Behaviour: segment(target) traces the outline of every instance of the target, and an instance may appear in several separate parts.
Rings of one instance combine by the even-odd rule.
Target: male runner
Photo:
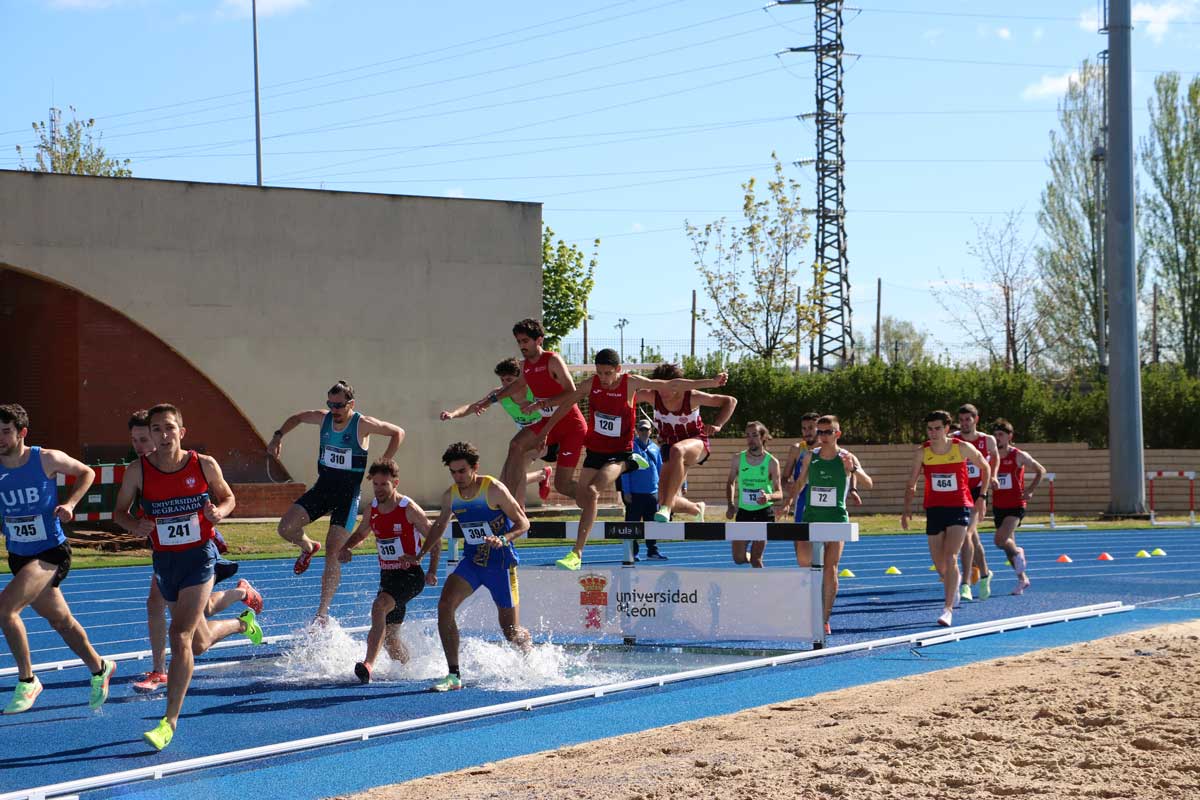
[[[194,656],[204,653],[212,644],[235,633],[242,633],[254,644],[261,644],[263,634],[253,610],[248,608],[238,619],[207,621],[204,615],[212,589],[217,550],[214,540],[214,525],[234,510],[235,499],[215,458],[182,449],[181,443],[186,433],[181,412],[173,405],[162,403],[151,408],[148,413],[155,450],[127,467],[116,501],[115,521],[128,531],[151,538],[155,579],[171,611],[170,637],[171,659],[168,674],[166,714],[156,727],[142,735],[146,742],[159,751],[171,742],[194,669]],[[140,491],[143,515],[139,520],[127,511]]]
[[[741,522],[775,522],[772,504],[782,498],[780,467],[778,460],[764,448],[771,436],[763,422],[751,421],[746,426],[746,449],[732,456],[726,483],[726,518]],[[731,542],[733,562],[737,564],[750,563],[753,568],[762,568],[766,541],[735,541]]]
[[[964,578],[960,591],[962,600],[973,600],[971,584],[975,583],[973,572],[977,570],[979,577],[979,600],[990,598],[992,573],[987,565],[986,554],[978,532],[978,525],[985,516],[989,489],[994,488],[997,471],[996,441],[993,436],[977,430],[979,412],[973,404],[968,403],[960,406],[957,412],[959,430],[950,434],[973,445],[989,463],[993,479],[990,485],[984,484],[979,470],[972,464],[968,464],[968,473],[971,495],[975,503],[967,535],[962,548],[961,561]]]
[[[783,509],[784,517],[788,515],[790,509],[794,505],[794,522],[802,522],[806,494],[802,491],[803,485],[796,485],[802,466],[803,459],[806,452],[817,445],[816,427],[820,414],[814,411],[808,411],[801,416],[801,440],[791,445],[783,472],[783,487],[786,499]]]
[[[460,441],[447,448],[442,457],[454,483],[442,496],[439,515],[416,557],[400,559],[406,565],[416,564],[435,548],[440,549],[442,537],[453,517],[457,520],[464,534],[464,556],[444,585],[438,604],[438,628],[448,666],[448,675],[430,687],[432,691],[444,692],[462,688],[459,664],[459,632],[455,617],[458,607],[482,585],[488,589],[497,608],[499,625],[505,638],[523,651],[531,650],[530,632],[519,625],[518,556],[511,543],[529,529],[529,522],[524,512],[502,483],[490,476],[477,474],[479,455],[474,445]]]
[[[835,415],[824,415],[817,420],[816,434],[820,443],[819,448],[807,450],[803,458],[798,480],[794,482],[793,491],[807,495],[803,503],[804,512],[801,521],[807,523],[831,522],[838,523],[849,522],[847,500],[852,480],[856,478],[869,490],[873,485],[873,480],[863,469],[857,457],[837,444],[841,434],[840,422]],[[831,634],[829,621],[839,586],[839,563],[844,550],[844,542],[824,542],[823,547],[823,606],[825,635]],[[794,542],[798,566],[811,569],[813,562],[813,542]]]
[[[415,557],[418,535],[423,540],[429,536],[430,522],[424,511],[417,503],[398,491],[399,469],[394,461],[381,459],[372,464],[368,472],[374,494],[369,512],[336,556],[343,563],[350,563],[352,550],[373,532],[376,538],[377,553],[380,570],[380,586],[371,610],[371,626],[367,639],[367,656],[353,667],[355,675],[363,684],[370,681],[375,661],[384,642],[393,661],[407,663],[410,656],[400,637],[400,627],[406,615],[406,605],[423,591],[424,586],[436,586],[440,547],[431,551],[428,572],[422,572],[419,563],[402,564],[402,557]]]
[[[737,405],[736,398],[726,395],[716,395],[694,390],[676,391],[662,391],[644,390],[636,399],[654,404],[654,418],[665,466],[660,478],[659,507],[654,519],[661,522],[669,521],[673,512],[680,512],[697,515],[703,521],[704,503],[692,503],[680,494],[689,469],[707,461],[710,451],[708,437],[716,435],[730,419]],[[677,364],[665,363],[657,366],[650,376],[655,380],[670,381],[682,378],[683,373]],[[719,408],[715,422],[711,424],[703,423],[699,409],[704,406]]]
[[[89,709],[98,709],[107,699],[115,662],[103,660],[91,645],[85,630],[74,617],[59,587],[70,571],[72,553],[61,523],[72,521],[76,504],[84,497],[95,479],[94,470],[60,451],[25,445],[29,424],[28,413],[19,404],[0,405],[0,512],[12,578],[0,593],[0,624],[17,667],[18,682],[4,714],[27,712],[44,688],[34,672],[26,630],[20,615],[27,605],[46,620],[91,672]],[[74,487],[65,503],[57,503],[57,474],[75,477]]]
[[[166,672],[167,604],[152,573],[146,605],[148,630],[152,657],[151,669],[132,685],[135,691],[147,693],[166,687],[168,679]],[[240,579],[235,589],[211,593],[205,612],[205,617],[212,617],[239,601],[244,603],[258,614],[262,612],[262,597],[247,580]],[[147,410],[138,410],[131,415],[128,424],[133,450],[138,458],[153,452],[155,447],[150,431]],[[214,585],[235,574],[238,564],[218,557],[214,570]],[[219,532],[214,527],[214,539],[220,553],[222,549],[223,540]],[[141,518],[140,503],[135,499],[131,512],[135,517]]]
[[[959,586],[961,578],[956,560],[965,538],[974,504],[968,485],[968,463],[972,463],[980,470],[983,486],[991,482],[991,467],[978,450],[968,443],[949,436],[952,419],[947,411],[937,410],[926,415],[925,420],[928,439],[916,449],[912,469],[906,490],[901,523],[902,529],[908,530],[918,479],[924,474],[924,505],[926,513],[926,531],[929,549],[944,586],[944,610],[937,620],[938,625],[947,627],[952,624],[952,611],[960,599]]]
[[[547,428],[552,428],[586,397],[589,409],[588,432],[584,442],[588,453],[579,479],[576,501],[581,510],[575,547],[556,563],[560,568],[578,571],[586,541],[596,517],[600,490],[614,484],[633,462],[640,469],[648,467],[648,461],[633,454],[634,425],[636,417],[635,398],[639,392],[685,392],[724,385],[727,378],[725,372],[711,379],[687,379],[657,380],[622,371],[619,354],[614,350],[605,348],[595,355],[595,374],[581,383],[579,387],[543,401],[557,409],[548,419]]]
[[[289,417],[274,434],[268,445],[268,454],[279,459],[282,437],[301,424],[320,425],[320,444],[317,482],[290,507],[278,524],[278,534],[285,540],[300,547],[301,553],[294,565],[294,574],[304,574],[321,545],[304,534],[304,527],[329,513],[330,521],[326,542],[328,553],[338,553],[356,523],[361,486],[367,463],[370,434],[389,437],[382,459],[392,459],[404,438],[405,431],[394,424],[363,415],[355,410],[354,389],[345,381],[339,380],[327,392],[327,410],[300,411]],[[341,567],[337,558],[326,557],[324,561],[320,599],[316,615],[318,622],[327,618],[331,602],[340,582]]]
[[[998,469],[993,504],[993,515],[995,526],[994,544],[1004,551],[1012,565],[1017,578],[1017,585],[1011,594],[1020,596],[1031,583],[1026,572],[1026,559],[1024,550],[1015,544],[1015,532],[1024,517],[1027,504],[1046,475],[1047,470],[1028,453],[1012,445],[1014,429],[1010,422],[1002,418],[993,423],[993,431],[997,444]],[[1025,473],[1027,469],[1035,472],[1032,484],[1025,488]]]
[[[517,426],[518,432],[543,420],[540,410],[523,411],[521,405],[536,402],[532,391],[527,386],[525,395],[519,404],[514,398],[506,396],[498,401]],[[515,358],[508,358],[499,362],[493,370],[500,379],[502,385],[492,390],[498,397],[500,392],[522,377],[521,367]],[[550,496],[550,479],[552,471],[550,465],[538,470],[525,472],[525,486],[538,484],[539,497],[544,501]],[[439,418],[443,421],[458,419],[473,413],[481,413],[488,407],[469,404],[450,411],[442,411]],[[538,459],[549,463],[556,462],[558,444],[527,454],[527,466]],[[514,486],[509,489],[521,506],[525,508],[525,493],[522,486]]]

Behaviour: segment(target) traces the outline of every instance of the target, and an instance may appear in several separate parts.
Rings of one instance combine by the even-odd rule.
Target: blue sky
[[[602,238],[591,337],[616,338],[616,321],[625,317],[626,352],[638,339],[667,343],[666,354],[687,347],[691,289],[702,289],[683,226],[740,214],[741,183],[752,174],[766,179],[772,150],[786,163],[814,156],[814,128],[795,117],[814,110],[812,57],[779,52],[813,42],[811,7],[767,7],[759,0],[582,0],[570,3],[431,3],[313,0],[259,1],[265,183],[272,185],[409,194],[541,201],[545,219],[561,237],[590,248],[591,238]],[[971,280],[978,270],[967,251],[978,223],[1017,210],[1033,238],[1055,108],[1072,70],[1106,46],[1095,30],[1096,1],[951,3],[935,0],[868,0],[845,17],[846,74],[847,235],[856,337],[870,337],[878,277],[883,279],[883,311],[931,331],[937,350],[972,355],[932,294],[943,280]],[[0,65],[9,77],[0,91],[0,168],[16,168],[15,144],[33,144],[29,124],[55,104],[95,118],[110,154],[129,159],[137,177],[254,183],[249,0],[1,0],[7,34]],[[1134,3],[1135,134],[1146,132],[1146,102],[1155,71],[1196,71],[1200,40],[1200,0]],[[812,168],[793,168],[809,206],[815,203]]]

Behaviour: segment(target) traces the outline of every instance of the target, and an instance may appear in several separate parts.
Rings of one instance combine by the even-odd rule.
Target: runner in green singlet
[[[498,402],[509,415],[520,431],[544,419],[539,408],[527,413],[521,410],[522,404],[509,397],[501,397]],[[519,362],[514,358],[507,358],[496,365],[494,371],[503,385],[492,393],[497,394],[521,377],[522,372]],[[549,497],[551,489],[550,478],[553,470],[549,465],[541,469],[525,472],[525,486],[537,485],[539,496],[543,501]],[[537,452],[530,453],[529,464],[539,459],[549,463],[556,462],[558,445],[554,444]],[[467,404],[450,411],[442,411],[439,418],[443,421],[457,419],[470,415],[472,411],[472,405]],[[525,508],[525,493],[522,486],[508,488],[521,507]],[[533,403],[536,398],[527,386],[524,404]],[[479,413],[487,408],[481,407]]]
[[[827,522],[841,523],[850,522],[846,502],[853,478],[866,489],[871,489],[873,481],[853,454],[839,447],[837,441],[841,434],[840,424],[836,416],[826,415],[818,418],[816,434],[819,447],[807,450],[802,459],[800,473],[792,487],[804,487],[805,501],[802,521],[806,523]],[[844,542],[825,542],[824,546],[823,577],[823,597],[825,633],[830,634],[829,620],[838,588],[838,567],[844,547]],[[796,541],[795,548],[798,564],[805,569],[811,567],[813,562],[813,543]]]
[[[780,465],[777,459],[764,449],[771,436],[763,422],[753,421],[747,424],[746,431],[747,448],[732,457],[726,485],[727,504],[726,517],[739,522],[775,522],[772,503],[782,498]],[[762,568],[766,541],[732,541],[732,557],[736,564],[750,563],[753,568]]]

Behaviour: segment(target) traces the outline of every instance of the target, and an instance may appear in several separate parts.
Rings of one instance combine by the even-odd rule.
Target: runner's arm
[[[848,474],[851,482],[850,487],[850,491],[856,491],[856,482],[861,483],[865,489],[869,489],[873,488],[873,480],[864,470],[857,456],[850,454],[852,460],[852,464]]]
[[[792,484],[796,482],[792,479],[801,451],[799,443],[793,443],[789,448],[788,458],[782,476],[783,487],[790,491]]]
[[[298,412],[288,417],[282,425],[274,433],[268,444],[267,451],[272,457],[279,458],[282,438],[289,432],[302,424],[314,424],[319,425],[323,423],[325,417],[329,412],[325,410],[311,410]]]
[[[726,481],[725,490],[727,506],[726,511],[726,517],[732,519],[736,514],[737,504],[736,499],[738,472],[740,460],[740,454],[734,454],[731,459]]]
[[[556,410],[548,419],[542,429],[543,437],[549,433],[559,421],[567,416],[579,401],[586,398],[592,387],[592,379],[586,379],[580,386],[569,391],[564,392],[548,400],[539,401],[536,405],[545,407],[550,406],[557,406]]]
[[[529,521],[524,511],[517,503],[506,487],[498,481],[493,481],[490,485],[488,491],[488,499],[491,504],[503,511],[513,524],[512,529],[506,533],[505,537],[510,544],[529,530]]]
[[[414,501],[410,499],[406,514],[409,521],[421,536],[423,542],[428,538],[431,530],[432,524],[423,508]],[[430,559],[427,576],[431,575],[436,576],[438,564],[440,564],[441,548],[437,547],[429,552]]]
[[[629,381],[636,391],[680,392],[689,391],[696,391],[724,386],[727,381],[727,373],[723,372],[712,378],[691,379],[679,378],[668,380],[651,379],[637,374],[629,373]]]
[[[208,501],[203,510],[204,515],[214,524],[228,517],[237,505],[233,492],[224,478],[221,468],[213,457],[202,454],[198,456],[201,468],[209,485],[209,496],[217,502]]]
[[[778,460],[774,456],[767,454],[770,460],[769,471],[769,477],[772,487],[772,493],[766,497],[764,501],[773,503],[782,499],[784,495],[781,486],[780,465]]]
[[[348,552],[352,550],[366,540],[370,534],[371,528],[369,515],[364,515],[357,526],[354,531],[344,545],[343,549]]]
[[[576,385],[561,355],[557,353],[553,353],[551,358],[548,363],[548,372],[551,377],[562,386],[568,387],[567,391],[572,391],[576,389]]]
[[[482,403],[472,403],[461,406],[451,411],[442,411],[439,418],[443,421],[458,419],[473,414],[481,414],[492,404],[490,398],[493,394],[499,397],[499,393],[506,387],[501,386],[493,389]]]
[[[921,476],[923,463],[923,447],[919,447],[915,450],[912,469],[907,483],[905,487],[904,505],[901,520],[902,529],[907,530],[909,520],[912,516],[912,506],[916,493],[917,482]]]
[[[715,422],[707,426],[709,435],[715,435],[727,424],[737,406],[737,399],[729,395],[715,395],[700,391],[692,391],[692,398],[698,405],[703,406],[715,407],[719,409]]]
[[[141,485],[142,478],[141,459],[127,466],[115,503],[113,518],[116,523],[130,533],[147,536],[154,530],[154,524],[148,519],[136,519],[130,511]]]
[[[422,558],[433,550],[435,546],[440,550],[441,540],[452,518],[452,504],[450,491],[448,490],[442,495],[440,513],[430,528],[429,533],[424,539],[421,549],[413,560],[419,563]]]
[[[523,376],[520,376],[512,383],[507,386],[502,386],[494,389],[482,399],[473,405],[477,405],[483,407],[499,402],[499,400],[507,397],[512,398],[523,397],[527,388],[527,384]]]
[[[95,480],[95,470],[61,451],[51,449],[41,451],[41,465],[44,473],[48,478],[59,474],[76,477],[75,484],[66,502],[56,505],[55,512],[61,523],[71,522],[74,517],[74,510],[79,501],[83,499]]]
[[[988,442],[988,454],[987,459],[991,469],[991,488],[998,488],[998,469],[999,465],[998,446],[994,436],[987,434],[983,434]]]
[[[398,448],[405,438],[405,433],[404,429],[394,424],[371,417],[363,417],[360,421],[360,433],[366,436],[374,433],[389,437],[389,442],[382,456],[384,460],[393,458]]]
[[[1036,474],[1031,485],[1027,486],[1024,493],[1026,502],[1032,497],[1033,493],[1040,485],[1047,473],[1047,469],[1026,452],[1022,451],[1020,455],[1021,464],[1028,470],[1033,469]]]

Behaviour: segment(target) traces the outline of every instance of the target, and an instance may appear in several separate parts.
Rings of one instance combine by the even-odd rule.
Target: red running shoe
[[[145,673],[142,680],[133,683],[134,690],[143,693],[152,693],[166,686],[168,681],[168,676],[164,673],[152,671]]]
[[[321,547],[320,542],[314,542],[314,547],[312,551],[301,554],[296,560],[294,566],[294,574],[300,575],[307,571],[310,565],[312,558],[320,551]]]
[[[541,500],[545,501],[549,498],[551,490],[550,478],[552,473],[552,468],[548,466],[543,468],[543,475],[539,483],[538,493]]]
[[[262,614],[263,610],[263,600],[261,595],[246,579],[239,579],[235,587],[245,592],[243,603],[258,615]]]

